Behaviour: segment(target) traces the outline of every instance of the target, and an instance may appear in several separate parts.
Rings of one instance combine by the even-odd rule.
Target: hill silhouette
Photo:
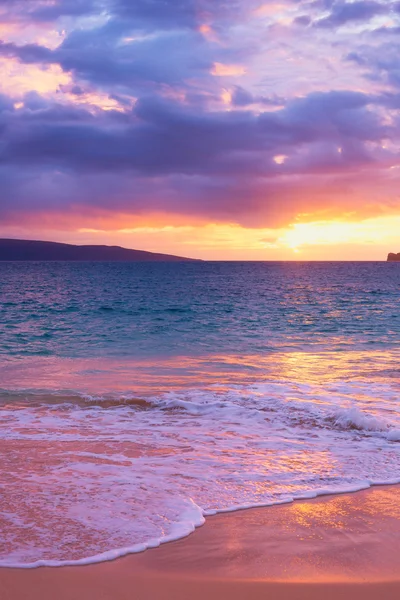
[[[74,245],[55,242],[12,239],[0,239],[0,261],[121,261],[159,261],[192,261],[197,260],[178,256],[125,248],[117,246],[95,245]]]

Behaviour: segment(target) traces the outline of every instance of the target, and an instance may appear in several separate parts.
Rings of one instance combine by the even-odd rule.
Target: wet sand
[[[278,506],[234,512],[208,518],[206,524],[189,537],[145,552],[106,563],[81,567],[43,568],[29,570],[15,569],[0,569],[0,600],[200,600],[241,599],[312,600],[316,599],[369,600],[379,597],[383,600],[400,599],[400,486],[384,486],[353,494],[330,496]]]

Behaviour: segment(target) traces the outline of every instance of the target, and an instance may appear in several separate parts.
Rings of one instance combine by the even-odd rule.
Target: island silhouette
[[[388,262],[400,262],[400,253],[389,253],[387,259]]]
[[[118,246],[96,245],[75,245],[55,242],[30,240],[10,239],[0,239],[0,261],[121,261],[149,261],[167,262],[170,261],[195,261],[195,259],[166,254],[156,253],[133,249],[129,249]]]

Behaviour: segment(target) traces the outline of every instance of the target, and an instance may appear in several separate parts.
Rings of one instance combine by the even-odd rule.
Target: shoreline
[[[208,517],[205,525],[197,529],[189,536],[146,551],[106,562],[83,566],[43,567],[27,569],[1,567],[0,572],[0,597],[4,600],[54,600],[73,600],[81,597],[87,600],[124,600],[130,598],[145,600],[199,599],[209,594],[211,600],[229,594],[232,600],[245,597],[254,600],[264,598],[312,600],[323,593],[327,600],[342,594],[344,599],[375,599],[379,593],[387,600],[400,597],[400,486],[377,486],[358,492],[331,495],[261,508],[252,508]]]
[[[8,569],[27,570],[43,568],[49,568],[80,567],[101,564],[133,556],[171,544],[185,540],[206,524],[209,519],[238,512],[269,509],[304,502],[317,501],[321,499],[351,494],[355,494],[377,488],[400,487],[400,479],[386,483],[369,483],[362,487],[358,486],[341,491],[322,490],[314,492],[306,492],[298,497],[273,503],[234,506],[219,510],[203,510],[195,504],[195,508],[202,512],[202,516],[199,515],[199,522],[193,523],[187,528],[191,530],[181,534],[167,536],[158,540],[154,539],[128,547],[117,548],[109,550],[103,553],[74,560],[57,561],[50,559],[41,559],[34,563],[18,564],[0,564],[0,574],[2,569]]]

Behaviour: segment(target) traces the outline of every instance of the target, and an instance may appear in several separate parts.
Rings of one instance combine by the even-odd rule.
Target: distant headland
[[[194,261],[197,259],[186,258],[173,255],[163,254],[125,248],[117,246],[95,245],[74,245],[55,242],[22,240],[16,239],[0,239],[0,261],[113,261],[118,262],[141,261],[145,261],[149,262],[154,261],[160,262],[177,261]]]
[[[387,259],[388,262],[400,262],[400,253],[394,254],[396,253],[389,253]]]

